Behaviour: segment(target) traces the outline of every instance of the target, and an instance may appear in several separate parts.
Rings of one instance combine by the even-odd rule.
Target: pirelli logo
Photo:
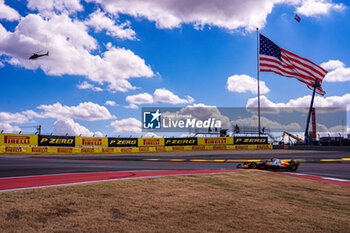
[[[10,153],[21,153],[22,152],[22,148],[20,147],[5,147],[5,152]]]
[[[108,146],[111,147],[133,147],[137,146],[137,138],[108,138]]]
[[[114,148],[102,148],[102,153],[114,153]]]
[[[147,147],[140,147],[139,150],[139,152],[148,152],[151,150]]]
[[[166,148],[164,147],[155,147],[155,151],[160,152],[166,151]]]
[[[204,139],[205,144],[215,144],[213,145],[218,144],[227,144],[227,142],[226,138],[216,138],[210,139],[212,138],[208,138]]]
[[[102,146],[102,139],[98,138],[82,138],[82,145],[85,146]]]
[[[205,146],[192,146],[192,150],[205,150]]]
[[[214,144],[213,149],[214,150],[226,150],[227,148],[227,146],[223,145],[215,146]]]
[[[48,153],[48,148],[33,147],[32,148],[32,152],[35,153]]]
[[[57,152],[60,153],[73,153],[73,148],[57,148]]]
[[[168,138],[166,139],[165,140],[165,146],[174,146],[181,145],[179,146],[192,145],[197,145],[197,138]]]
[[[184,151],[184,146],[173,146],[173,151]]]
[[[69,146],[74,147],[75,145],[75,137],[71,136],[61,136],[43,135],[39,135],[38,145],[41,146]]]
[[[267,144],[268,142],[268,138],[266,137],[234,137],[234,144]]]
[[[74,140],[75,139],[69,139],[53,138],[44,138],[40,140],[40,143],[46,143],[44,142],[51,144],[69,144],[67,145],[73,144]]]
[[[160,145],[160,139],[143,139],[143,145],[146,146],[153,146]]]
[[[4,144],[9,144],[26,145],[30,145],[30,136],[13,136],[8,135],[4,136]]]
[[[94,153],[94,148],[81,148],[81,153]]]
[[[242,150],[248,150],[249,149],[248,145],[239,145],[235,147],[237,148],[235,149]]]
[[[121,148],[121,152],[124,153],[132,153],[132,148]]]

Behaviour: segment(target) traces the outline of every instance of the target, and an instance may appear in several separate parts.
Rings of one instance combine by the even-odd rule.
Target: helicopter
[[[42,54],[38,54],[42,51],[38,51],[40,52],[35,53],[31,56],[28,58],[31,60],[36,59],[43,56],[49,56],[49,51],[46,52],[48,53]]]

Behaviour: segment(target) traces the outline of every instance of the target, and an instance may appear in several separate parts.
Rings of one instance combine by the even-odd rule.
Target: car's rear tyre
[[[267,169],[266,163],[265,162],[259,165],[259,169],[265,170],[266,169]]]
[[[298,166],[293,160],[292,162],[291,160],[290,165],[288,170],[294,172],[292,171],[296,171],[298,167]]]
[[[252,162],[249,167],[251,169],[256,169],[257,167],[257,163],[253,162]]]

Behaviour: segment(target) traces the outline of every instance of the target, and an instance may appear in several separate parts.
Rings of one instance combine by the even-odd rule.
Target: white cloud
[[[78,89],[92,89],[94,91],[99,92],[103,91],[103,89],[99,87],[97,87],[93,85],[92,84],[87,82],[88,81],[83,81],[81,84],[77,85]]]
[[[136,38],[136,33],[130,27],[130,23],[128,22],[118,25],[115,24],[114,20],[106,16],[107,15],[99,10],[97,10],[97,11],[91,14],[85,24],[94,28],[96,32],[100,32],[104,30],[106,30],[106,34],[111,36],[113,37],[117,37],[123,39],[135,40]]]
[[[315,96],[314,105],[316,107],[340,108],[346,108],[350,109],[350,94],[346,94],[342,96],[333,96],[327,97]],[[265,96],[261,96],[260,99],[260,104],[262,108],[264,107],[268,108],[299,107],[310,107],[311,95],[306,95],[308,96],[305,96],[294,99],[289,100],[287,103],[275,103],[271,101]],[[249,108],[256,108],[258,105],[258,101],[257,97],[248,100],[247,103],[246,107]]]
[[[7,123],[0,122],[0,132],[3,131],[3,133],[10,133],[17,132],[21,131],[21,128],[18,126]]]
[[[302,0],[302,5],[298,7],[297,6],[296,12],[301,15],[310,16],[328,15],[331,10],[342,11],[345,7],[342,3],[338,4],[333,3],[331,0]]]
[[[228,78],[226,87],[229,91],[241,93],[250,92],[254,94],[257,94],[257,79],[251,77],[247,75],[233,75]],[[260,81],[260,92],[261,94],[265,94],[269,92],[270,90],[266,85],[265,81]]]
[[[350,81],[350,67],[345,67],[345,64],[342,62],[338,60],[330,60],[327,62],[325,62],[321,64],[321,68],[322,66],[325,70],[326,69],[331,71],[325,76],[324,81],[329,82],[343,82]]]
[[[154,103],[153,98],[153,96],[147,93],[142,93],[140,94],[127,96],[126,99],[127,102],[129,102],[129,105],[125,107],[127,108],[136,109],[138,108],[138,105],[145,104],[150,104]]]
[[[278,4],[286,4],[296,6],[298,12],[303,15],[312,16],[324,14],[328,14],[331,9],[338,10],[343,8],[343,4],[335,4],[328,0],[244,0],[190,0],[146,0],[88,0],[86,1],[100,3],[105,10],[113,14],[123,13],[136,17],[143,17],[151,21],[155,22],[158,28],[165,28],[170,29],[181,26],[183,24],[194,24],[194,28],[201,28],[206,25],[212,26],[216,26],[233,30],[243,28],[248,31],[254,31],[257,27],[261,28],[265,25],[267,16],[271,13],[274,6]]]
[[[10,21],[20,20],[20,16],[18,12],[14,9],[5,4],[4,0],[0,0],[0,19],[6,19]]]
[[[131,95],[126,97],[126,101],[130,103],[129,104],[126,108],[138,109],[138,105],[145,104],[151,104],[159,102],[163,103],[176,104],[194,103],[194,99],[190,96],[187,96],[183,99],[176,95],[172,92],[164,88],[160,88],[162,89],[156,89],[153,94],[153,97],[152,95],[147,93],[143,93],[135,95]]]
[[[159,138],[162,137],[152,132],[148,132],[145,134],[141,136],[144,138]]]
[[[80,136],[78,135],[87,136],[92,136],[103,137],[104,135],[100,132],[98,131],[94,133],[90,131],[90,130],[76,122],[71,119],[65,118],[67,119],[60,119],[54,122],[53,131],[55,135],[65,135],[67,134],[71,136]]]
[[[79,119],[88,121],[107,120],[116,118],[112,115],[107,108],[91,102],[83,102],[76,106],[69,106],[63,105],[58,102],[56,104],[48,105],[41,105],[36,108],[44,111],[42,112],[35,112],[31,110],[22,112],[30,118],[44,118],[65,119]]]
[[[20,113],[16,113],[0,112],[0,122],[3,123],[24,123],[28,121],[28,118],[24,115]]]
[[[111,100],[107,100],[105,103],[105,105],[110,106],[114,106],[112,107],[116,106],[119,106],[116,102]]]
[[[110,125],[113,127],[115,132],[119,132],[120,133],[124,132],[133,133],[141,133],[141,122],[138,120],[134,118],[126,118],[128,119],[117,120],[113,121]]]
[[[0,131],[3,131],[9,133],[17,131],[17,132],[21,130],[20,127],[13,125],[14,124],[22,124],[28,122],[29,120],[25,115],[20,113],[16,113],[0,112]]]
[[[178,137],[182,138],[193,137],[197,136],[195,134],[185,133],[182,134]]]
[[[322,67],[327,70],[332,70],[344,67],[345,66],[344,63],[338,60],[330,60],[327,62],[325,62],[320,65]]]
[[[150,67],[146,65],[144,60],[129,50],[124,48],[116,48],[111,45],[108,46],[108,50],[99,55],[91,54],[98,48],[98,44],[96,40],[88,34],[88,29],[85,24],[77,20],[73,20],[64,14],[58,15],[54,15],[45,19],[38,15],[30,14],[21,19],[14,32],[7,31],[0,23],[0,55],[6,55],[10,58],[8,62],[13,65],[23,67],[31,70],[42,69],[47,75],[81,75],[92,81],[100,84],[107,83],[108,89],[112,92],[118,91],[125,92],[134,88],[127,79],[141,77],[153,77],[154,74]],[[49,51],[51,55],[35,60],[28,60],[29,56],[40,50]]]
[[[27,7],[32,10],[37,10],[43,14],[48,15],[49,15],[55,12],[55,11],[61,13],[74,13],[74,12],[83,10],[83,6],[80,3],[81,0],[27,0],[28,2]]]
[[[194,99],[190,96],[186,96],[186,99],[182,99],[170,91],[164,88],[160,88],[162,89],[156,89],[153,95],[154,102],[159,102],[173,104],[186,104],[193,103],[194,101]]]

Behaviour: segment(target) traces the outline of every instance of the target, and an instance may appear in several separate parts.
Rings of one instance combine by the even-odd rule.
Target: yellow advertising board
[[[0,145],[12,145],[31,146],[37,146],[38,144],[38,136],[36,135],[31,135],[13,134],[0,134]]]
[[[228,145],[233,144],[233,137],[207,137],[203,138],[198,138],[198,145]]]
[[[138,146],[140,147],[145,146],[149,147],[150,146],[163,146],[165,145],[164,138],[138,138]]]
[[[213,145],[213,150],[226,150],[227,148],[227,146],[225,145]]]
[[[76,137],[76,146],[81,147],[108,147],[108,138],[96,137]]]
[[[115,148],[99,148],[101,149],[101,153],[116,153]]]
[[[11,146],[6,146],[4,150],[4,153],[26,153],[26,149],[25,147],[21,147],[17,146],[19,147]],[[30,148],[29,146],[28,148]]]

